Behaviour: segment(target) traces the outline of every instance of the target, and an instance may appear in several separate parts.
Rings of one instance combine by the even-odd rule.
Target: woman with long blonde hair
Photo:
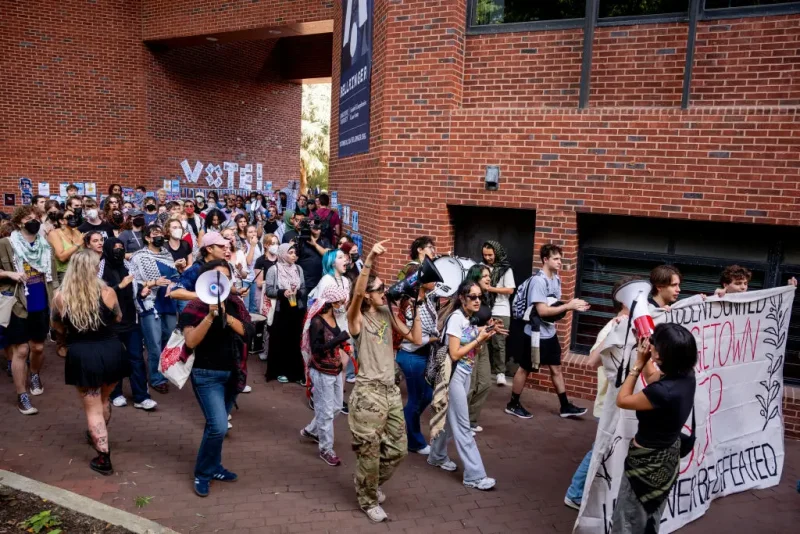
[[[107,426],[111,415],[110,394],[119,380],[128,375],[128,365],[123,346],[116,335],[113,325],[121,320],[121,311],[115,292],[98,277],[100,256],[90,250],[82,249],[73,255],[60,288],[55,295],[52,316],[53,327],[59,332],[66,335],[67,352],[65,366],[65,382],[76,387],[82,400],[88,423],[87,440],[95,449],[98,455],[90,461],[90,467],[99,474],[110,475],[114,472],[111,463]]]

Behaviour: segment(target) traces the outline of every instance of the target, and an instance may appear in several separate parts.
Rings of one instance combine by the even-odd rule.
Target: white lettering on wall
[[[253,190],[253,163],[240,164],[235,162],[223,162],[222,166],[211,162],[205,164],[197,160],[193,168],[185,158],[180,164],[187,182],[194,184],[199,181],[201,173],[205,170],[205,180],[209,187],[218,188],[223,185],[223,175],[227,173],[227,188],[232,189],[236,188],[236,175],[238,172],[238,189]],[[262,190],[264,182],[263,177],[263,164],[257,162],[255,166],[256,190]]]

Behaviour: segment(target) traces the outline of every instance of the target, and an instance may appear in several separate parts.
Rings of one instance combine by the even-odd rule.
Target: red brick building
[[[800,54],[800,10],[796,3],[773,0],[677,0],[647,3],[648,9],[610,0],[579,2],[526,2],[511,0],[375,0],[369,153],[338,159],[332,149],[331,188],[359,217],[366,244],[391,238],[390,252],[378,268],[387,278],[404,262],[409,241],[419,234],[435,235],[439,251],[474,256],[484,235],[500,236],[510,250],[519,280],[539,263],[533,251],[550,241],[565,249],[564,296],[590,299],[594,310],[559,324],[570,392],[589,399],[593,393],[593,373],[579,367],[594,334],[609,312],[608,289],[621,272],[645,272],[658,262],[674,262],[685,272],[684,293],[711,290],[723,265],[740,262],[754,270],[753,288],[774,286],[800,271]],[[338,88],[343,6],[339,0],[110,0],[96,3],[66,0],[59,2],[5,2],[0,9],[3,65],[0,140],[0,187],[13,193],[21,176],[37,181],[96,181],[101,191],[110,183],[155,185],[181,175],[180,161],[262,163],[265,177],[280,185],[298,176],[300,81],[329,78]],[[800,380],[800,310],[796,309],[785,369],[787,380]],[[795,387],[786,387],[786,433],[800,438],[800,395]],[[499,166],[499,190],[485,189],[487,166]],[[332,121],[332,148],[338,145],[337,121]],[[331,116],[338,117],[338,101],[334,95]]]

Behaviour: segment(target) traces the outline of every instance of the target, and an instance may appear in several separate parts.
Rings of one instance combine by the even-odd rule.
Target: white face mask
[[[98,216],[98,210],[96,209],[91,209],[86,212],[87,219],[93,220],[97,218]]]
[[[279,247],[278,245],[271,245],[268,249],[269,253],[273,255],[277,255]]]
[[[211,200],[208,202],[208,206],[210,209],[214,209],[216,206],[216,205],[215,201]]]
[[[183,235],[183,231],[179,229],[172,229],[171,232],[171,237],[175,239],[181,239]]]

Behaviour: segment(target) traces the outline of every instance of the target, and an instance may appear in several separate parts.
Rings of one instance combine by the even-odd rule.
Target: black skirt
[[[122,343],[116,338],[94,341],[79,341],[69,345],[65,363],[65,383],[69,385],[86,388],[98,388],[104,385],[113,384],[130,375],[130,365]]]

